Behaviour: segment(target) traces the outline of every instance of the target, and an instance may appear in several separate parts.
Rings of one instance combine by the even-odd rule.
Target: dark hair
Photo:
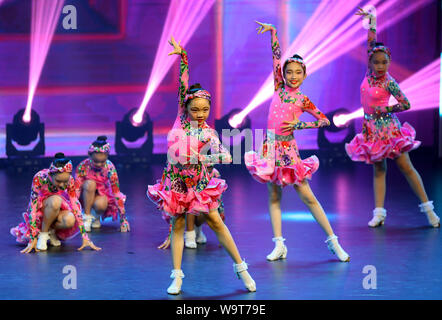
[[[375,43],[373,47],[374,48],[369,49],[369,52],[377,47],[385,46],[385,44],[381,42],[375,42]],[[388,54],[384,51],[383,50],[379,51],[382,52],[386,54],[388,58],[389,57],[390,58]],[[370,62],[373,57],[373,55],[370,56]]]
[[[70,159],[65,157],[64,153],[58,152],[60,153],[56,153],[54,158],[55,158],[52,163],[53,163],[55,167],[60,168],[64,167],[70,160]]]
[[[200,83],[196,83],[192,85],[188,88],[187,93],[189,94],[193,92],[197,91],[199,91],[195,89],[202,89],[202,87]]]
[[[97,139],[91,144],[95,147],[100,147],[106,144],[107,142],[107,136],[98,136]]]
[[[283,75],[285,75],[285,73],[287,66],[289,62],[290,61],[286,60],[283,66]],[[303,61],[303,59],[300,55],[296,54],[295,54],[290,58],[295,58],[299,59]],[[306,73],[306,69],[305,65],[306,64],[302,65],[302,68],[304,72],[305,75]]]
[[[188,89],[186,93],[189,94],[195,93],[196,92],[200,90],[203,90],[202,85],[201,87],[200,83],[196,83],[192,85],[188,88]],[[188,105],[193,98],[187,100],[185,106],[187,109]],[[209,102],[209,106],[211,104],[210,100]]]

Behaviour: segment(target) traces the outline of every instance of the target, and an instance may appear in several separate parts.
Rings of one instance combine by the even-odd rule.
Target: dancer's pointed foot
[[[338,241],[338,237],[335,235],[331,235],[333,236],[329,236],[325,242],[327,243],[328,248],[333,254],[337,255],[338,259],[342,262],[348,262],[350,261],[350,257],[343,249],[340,245]]]

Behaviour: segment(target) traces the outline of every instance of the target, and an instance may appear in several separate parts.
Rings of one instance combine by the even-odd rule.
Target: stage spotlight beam
[[[440,56],[439,63],[439,73],[440,71],[439,78],[439,158],[442,158],[442,51]]]
[[[50,46],[61,11],[65,0],[39,0],[37,1],[32,1],[32,13],[30,55],[29,84],[29,91],[25,111],[23,117],[24,122],[31,122],[31,109],[36,90],[41,74]]]
[[[140,122],[150,100],[156,90],[167,73],[178,57],[179,56],[168,56],[168,52],[172,51],[168,41],[172,36],[184,46],[188,43],[196,29],[200,24],[214,4],[216,0],[198,0],[192,1],[172,0],[169,7],[165,23],[160,40],[145,94],[138,110],[133,117],[133,122]]]

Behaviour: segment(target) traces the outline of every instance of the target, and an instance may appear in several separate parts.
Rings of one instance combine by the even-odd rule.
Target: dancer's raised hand
[[[180,55],[181,53],[181,48],[180,43],[181,42],[177,43],[176,42],[173,36],[172,35],[171,40],[168,41],[171,46],[173,46],[174,50],[167,55],[171,55],[176,54]]]
[[[267,31],[270,31],[273,27],[273,25],[259,22],[257,21],[255,21],[256,23],[260,25],[260,26],[255,29],[258,30],[258,34],[261,34]]]
[[[358,11],[354,14],[357,15],[365,17],[370,16],[371,16],[371,13],[368,12],[363,10],[361,7],[358,7]]]

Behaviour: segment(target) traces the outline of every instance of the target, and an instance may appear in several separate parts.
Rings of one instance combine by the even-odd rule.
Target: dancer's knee
[[[83,185],[82,187],[83,189],[84,190],[89,193],[89,192],[93,192],[92,193],[96,191],[96,182],[92,180],[86,180]]]

